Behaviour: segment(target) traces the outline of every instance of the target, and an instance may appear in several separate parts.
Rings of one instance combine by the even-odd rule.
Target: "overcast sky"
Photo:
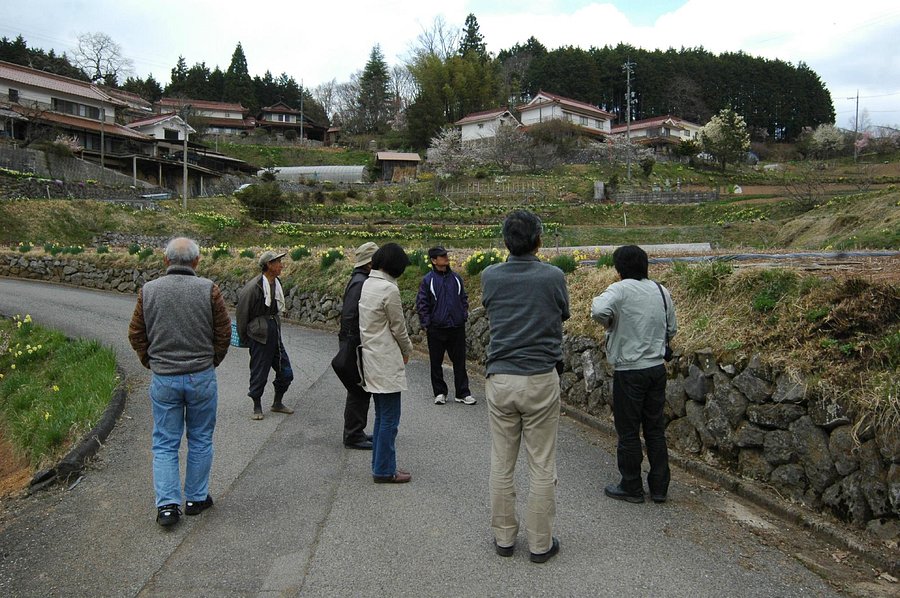
[[[0,37],[24,36],[29,46],[71,53],[79,33],[104,32],[120,44],[141,78],[151,73],[165,86],[180,54],[190,66],[199,62],[226,70],[237,42],[242,43],[251,75],[287,73],[310,88],[335,78],[339,84],[364,67],[372,47],[379,43],[389,64],[402,63],[421,31],[429,29],[438,15],[453,27],[462,28],[467,13],[475,13],[489,51],[495,53],[534,36],[550,50],[567,44],[585,48],[626,43],[649,50],[700,46],[715,53],[741,50],[751,55],[807,63],[821,78],[833,96],[837,126],[853,128],[858,90],[860,113],[867,112],[870,123],[900,127],[900,0],[758,0],[739,2],[728,0],[615,0],[607,3],[582,0],[270,0],[259,2],[219,0],[0,0]]]

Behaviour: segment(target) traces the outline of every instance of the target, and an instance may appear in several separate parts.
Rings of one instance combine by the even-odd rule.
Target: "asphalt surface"
[[[495,556],[491,543],[488,493],[489,439],[482,378],[471,375],[477,405],[432,405],[427,362],[420,357],[410,362],[397,447],[399,466],[412,472],[413,482],[403,485],[373,485],[369,452],[344,449],[341,442],[344,391],[328,364],[338,345],[334,334],[285,325],[285,341],[297,377],[284,402],[297,409],[293,416],[267,413],[261,423],[249,420],[251,402],[246,396],[249,357],[245,350],[233,348],[218,370],[220,395],[211,486],[215,507],[166,531],[156,525],[151,477],[149,377],[127,344],[126,330],[136,297],[34,282],[0,279],[0,315],[30,314],[36,322],[76,336],[94,337],[116,350],[131,392],[123,416],[80,482],[4,503],[0,518],[0,596],[687,596],[836,596],[828,584],[752,530],[758,525],[781,526],[746,514],[746,506],[711,491],[689,475],[676,471],[668,503],[634,505],[605,499],[602,487],[617,477],[608,439],[563,417],[560,429],[557,534],[562,545],[559,555],[544,565],[530,564],[523,528],[513,558]],[[528,481],[519,475],[520,513]]]

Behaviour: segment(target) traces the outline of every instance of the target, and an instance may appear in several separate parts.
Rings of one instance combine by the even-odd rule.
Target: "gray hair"
[[[194,260],[199,259],[200,251],[198,244],[194,240],[184,237],[177,237],[169,241],[165,249],[165,256],[171,265],[175,265],[190,266]]]

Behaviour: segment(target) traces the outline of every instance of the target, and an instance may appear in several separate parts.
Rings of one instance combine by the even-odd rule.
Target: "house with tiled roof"
[[[257,126],[271,133],[279,133],[283,134],[288,131],[294,131],[299,138],[324,141],[326,134],[326,127],[314,122],[300,110],[295,109],[283,102],[280,101],[272,105],[261,108],[256,120]]]
[[[127,152],[151,152],[152,138],[117,123],[117,117],[127,106],[126,102],[111,95],[95,84],[38,70],[0,60],[0,108],[6,116],[1,120],[4,136],[24,140],[42,134],[48,137],[64,136],[74,139],[83,149],[83,156],[90,159],[99,159],[100,155]]]
[[[597,137],[602,137],[609,134],[611,130],[611,125],[614,115],[601,109],[597,106],[541,90],[527,103],[517,107],[520,122],[526,127],[556,119],[564,120],[580,127],[588,134]]]
[[[190,111],[191,119],[206,129],[204,132],[208,134],[233,135],[245,135],[251,132],[256,126],[256,118],[249,116],[249,110],[238,103],[220,102],[182,98],[162,98],[154,104],[154,109],[157,113],[174,112],[180,113],[186,109]]]
[[[611,134],[620,137],[628,135],[633,142],[652,148],[657,152],[665,152],[684,141],[698,140],[702,125],[669,115],[633,121],[629,124],[621,124],[612,128]]]
[[[461,141],[465,143],[476,142],[496,136],[498,128],[504,125],[517,127],[521,124],[506,107],[470,113],[453,124],[461,130]]]

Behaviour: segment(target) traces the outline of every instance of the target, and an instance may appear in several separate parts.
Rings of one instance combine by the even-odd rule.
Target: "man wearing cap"
[[[357,362],[357,349],[361,344],[359,324],[359,303],[363,284],[371,271],[372,256],[378,249],[378,245],[368,241],[356,249],[354,267],[344,293],[342,306],[338,353],[332,361],[332,367],[347,390],[344,417],[343,443],[346,448],[362,450],[372,450],[372,438],[365,433],[371,394],[362,388]]]
[[[279,314],[285,309],[284,293],[279,277],[282,270],[282,259],[286,253],[268,250],[261,255],[258,262],[263,272],[245,285],[240,292],[236,311],[237,327],[240,339],[248,344],[250,355],[250,381],[248,395],[253,400],[253,420],[263,420],[261,402],[270,369],[275,371],[274,389],[275,393],[271,411],[290,414],[294,411],[283,404],[283,397],[293,379],[293,371],[281,337],[281,326]]]
[[[439,245],[428,250],[428,254],[433,270],[424,276],[415,301],[422,329],[426,331],[430,361],[431,379],[435,405],[444,405],[447,399],[448,387],[444,380],[442,365],[445,352],[449,355],[453,367],[455,390],[455,402],[473,406],[477,401],[471,396],[466,368],[466,351],[465,324],[468,317],[468,299],[461,278],[450,269],[447,250]]]

